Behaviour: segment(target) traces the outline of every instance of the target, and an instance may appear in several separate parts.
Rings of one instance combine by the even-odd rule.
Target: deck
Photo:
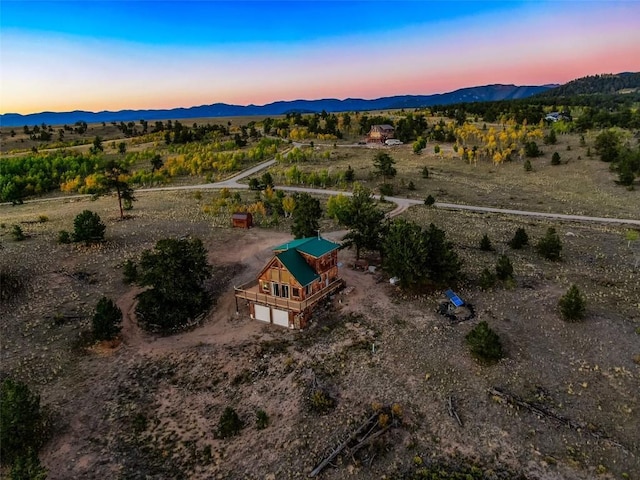
[[[311,307],[327,296],[338,290],[345,282],[341,279],[337,279],[326,287],[310,296],[310,297],[300,301],[292,300],[285,298],[277,297],[260,292],[259,288],[258,281],[254,280],[238,287],[234,287],[236,298],[244,299],[258,304],[279,307],[297,313],[302,312]]]

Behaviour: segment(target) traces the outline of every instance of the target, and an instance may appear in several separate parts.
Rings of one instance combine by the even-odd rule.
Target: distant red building
[[[247,212],[243,214],[239,212],[232,214],[232,223],[234,228],[245,228],[247,229],[253,227],[252,214]]]

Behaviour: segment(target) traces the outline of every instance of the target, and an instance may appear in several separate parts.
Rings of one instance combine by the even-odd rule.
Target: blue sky
[[[330,2],[204,1],[111,1],[54,2],[1,0],[0,9],[0,112],[30,113],[44,111],[168,108],[216,103],[261,104],[279,100],[358,97],[369,98],[392,95],[441,93],[464,87],[494,83],[527,85],[565,82],[584,75],[640,70],[640,2],[563,1],[439,2],[410,1]]]

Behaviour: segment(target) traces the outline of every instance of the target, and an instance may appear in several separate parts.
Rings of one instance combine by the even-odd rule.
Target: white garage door
[[[270,323],[270,307],[255,304],[255,319],[269,323]]]
[[[283,326],[288,328],[289,326],[289,315],[288,311],[285,311],[276,309],[272,309],[273,321],[275,325]]]

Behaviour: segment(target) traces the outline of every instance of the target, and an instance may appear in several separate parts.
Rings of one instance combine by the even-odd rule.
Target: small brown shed
[[[232,219],[233,227],[238,228],[251,228],[253,225],[252,218],[252,214],[248,212],[240,212],[232,214]]]

